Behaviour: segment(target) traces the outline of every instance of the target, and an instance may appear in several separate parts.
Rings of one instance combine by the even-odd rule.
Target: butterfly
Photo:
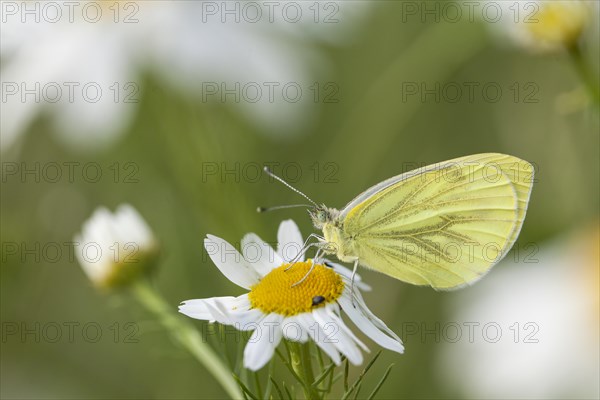
[[[534,168],[532,164],[513,156],[495,153],[484,153],[457,158],[410,171],[383,181],[364,191],[340,210],[317,204],[305,195],[278,177],[273,176],[312,202],[309,211],[314,227],[323,231],[323,237],[319,236],[321,253],[335,255],[341,262],[354,262],[354,273],[359,265],[380,272],[410,284],[429,286],[441,290],[459,288],[477,281],[505,256],[514,244],[522,228],[534,181]]]

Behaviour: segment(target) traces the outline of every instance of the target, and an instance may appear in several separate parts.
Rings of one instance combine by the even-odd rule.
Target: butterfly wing
[[[533,182],[533,165],[513,156],[491,153],[468,156],[421,168],[387,180],[364,192],[346,206],[340,213],[344,236],[352,239],[355,253],[362,265],[415,285],[429,285],[438,289],[456,288],[477,280],[506,255],[518,236],[525,216]]]

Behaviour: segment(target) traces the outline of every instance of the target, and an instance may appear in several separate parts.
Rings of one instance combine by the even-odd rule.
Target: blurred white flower
[[[297,253],[303,245],[302,237],[296,224],[292,220],[282,221],[279,228],[277,252],[253,233],[247,234],[242,240],[243,257],[231,244],[210,234],[205,240],[205,247],[213,262],[228,279],[251,292],[237,297],[218,297],[184,301],[179,308],[180,312],[190,317],[234,326],[238,330],[254,330],[244,351],[244,366],[252,370],[259,370],[270,360],[282,338],[303,343],[311,339],[337,364],[341,363],[340,352],[354,365],[362,363],[363,357],[359,347],[366,351],[367,347],[358,339],[342,319],[342,310],[362,332],[384,348],[401,353],[403,348],[400,338],[369,310],[359,291],[370,289],[355,276],[354,305],[350,285],[351,271],[340,265],[333,263],[316,264],[313,270],[301,284],[292,286],[305,276],[313,264],[313,260],[305,261],[303,256],[290,268],[286,255],[291,251]]]
[[[125,204],[119,206],[114,214],[104,207],[99,207],[84,224],[81,233],[75,236],[75,254],[82,268],[90,280],[99,287],[113,287],[128,284],[152,267],[156,259],[158,251],[158,244],[150,228],[141,216],[131,205]]]
[[[575,45],[580,38],[588,22],[595,7],[591,2],[582,0],[571,0],[497,1],[487,0],[493,3],[502,12],[498,22],[495,18],[486,20],[500,34],[509,38],[518,45],[534,52],[550,52],[563,50]]]
[[[549,242],[539,248],[532,243],[518,249],[518,253],[509,255],[494,272],[494,279],[487,280],[457,295],[457,301],[449,305],[453,312],[452,321],[475,327],[470,338],[464,337],[454,343],[445,343],[438,373],[465,397],[481,399],[490,398],[518,399],[529,398],[599,398],[600,365],[599,326],[600,310],[598,304],[599,233],[597,223],[594,228],[582,230],[576,235]],[[510,256],[520,257],[521,263],[511,264]]]
[[[366,2],[330,2],[326,3],[288,2],[141,1],[137,2],[87,1],[79,2],[4,2],[1,29],[2,85],[2,117],[0,149],[8,149],[41,113],[49,114],[58,134],[74,147],[95,149],[112,143],[132,119],[140,93],[140,75],[148,70],[206,101],[231,103],[266,134],[291,134],[310,122],[310,110],[314,107],[317,90],[321,99],[327,88],[313,86],[317,73],[326,63],[318,52],[311,50],[310,41],[316,39],[339,43],[349,37],[349,31],[366,8]]]

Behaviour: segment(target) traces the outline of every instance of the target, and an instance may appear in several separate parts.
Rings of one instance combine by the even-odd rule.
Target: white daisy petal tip
[[[279,254],[274,250],[270,244],[264,241],[255,233],[248,233],[241,240],[242,253],[246,261],[258,272],[261,277],[265,276],[275,268],[281,265],[283,261]]]
[[[277,251],[283,260],[290,261],[296,258],[302,250],[303,244],[302,236],[298,226],[292,219],[288,219],[281,222],[279,226],[277,235],[278,241]],[[304,253],[297,259],[300,261],[304,261]]]
[[[284,319],[283,315],[269,314],[264,317],[257,325],[246,346],[244,353],[244,364],[246,368],[255,371],[259,370],[267,364],[273,355],[282,338],[282,330],[281,325]]]
[[[237,249],[225,240],[213,235],[208,234],[204,241],[204,246],[207,253],[213,262],[225,277],[227,277],[230,281],[243,288],[248,289],[259,281],[259,273],[250,265],[244,259]]]

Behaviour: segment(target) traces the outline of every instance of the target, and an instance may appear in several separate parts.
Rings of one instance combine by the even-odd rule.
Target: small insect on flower
[[[403,348],[400,338],[369,310],[359,292],[370,288],[356,275],[353,294],[350,288],[351,271],[341,265],[329,262],[324,265],[304,258],[302,237],[296,224],[291,220],[281,222],[278,233],[278,246],[276,251],[254,234],[247,234],[241,241],[243,257],[232,245],[217,237],[208,235],[204,242],[206,250],[214,263],[226,277],[250,292],[237,297],[217,297],[184,301],[179,308],[180,312],[190,317],[234,326],[238,330],[254,330],[244,351],[244,367],[257,371],[270,360],[282,338],[292,341],[305,343],[311,338],[337,365],[341,363],[340,352],[354,365],[362,364],[363,358],[360,348],[369,351],[342,319],[342,310],[362,332],[384,348],[401,353]],[[290,252],[294,253],[290,258],[286,257]]]
[[[325,301],[325,297],[321,296],[314,296],[312,300],[312,305],[315,306],[316,306],[324,302]]]

